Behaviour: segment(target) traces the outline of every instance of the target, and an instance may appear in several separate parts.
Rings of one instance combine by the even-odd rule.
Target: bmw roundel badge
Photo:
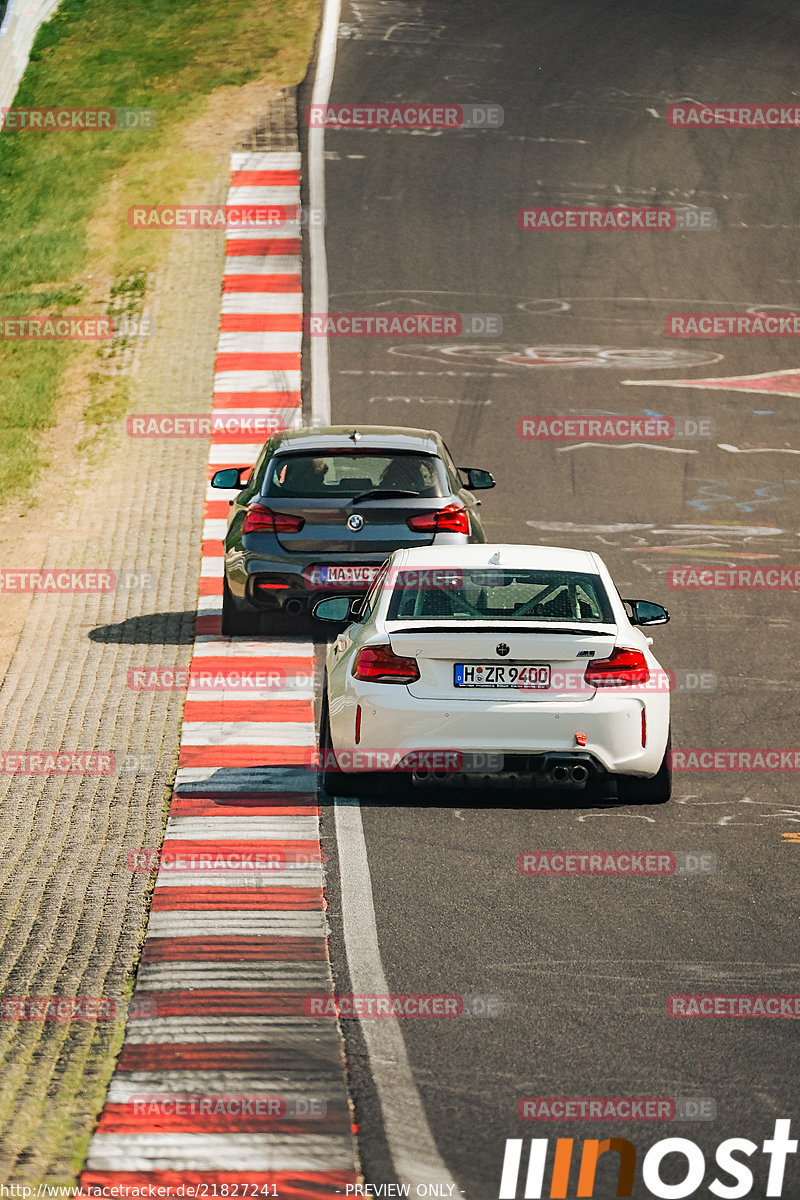
[[[510,651],[510,647],[506,643],[501,643],[496,646],[496,653],[500,656],[504,657],[508,655]]]
[[[357,531],[363,528],[364,522],[363,516],[359,514],[353,514],[347,518],[347,527],[352,531]]]

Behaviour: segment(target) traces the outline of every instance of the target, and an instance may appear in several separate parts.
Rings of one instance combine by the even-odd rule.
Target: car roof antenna
[[[500,565],[502,560],[501,552],[502,551],[498,550],[489,558],[489,562],[496,565]]]
[[[349,438],[355,442],[357,442],[361,437],[361,436],[357,429],[354,429]]]

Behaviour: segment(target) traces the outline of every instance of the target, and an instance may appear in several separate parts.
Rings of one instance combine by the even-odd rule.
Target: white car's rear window
[[[428,620],[485,620],[490,619],[614,624],[614,618],[608,597],[600,577],[594,574],[509,568],[451,569],[406,569],[397,572],[387,614],[387,620],[423,619]]]

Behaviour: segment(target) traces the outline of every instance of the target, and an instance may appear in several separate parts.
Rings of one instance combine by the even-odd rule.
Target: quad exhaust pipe
[[[580,763],[571,766],[562,763],[554,766],[549,773],[552,783],[559,786],[572,785],[582,786],[588,781],[589,773],[587,767]]]
[[[412,778],[415,783],[442,783],[450,781],[454,776],[444,770],[429,770],[425,767],[412,771]]]
[[[285,611],[290,615],[295,616],[300,615],[304,609],[303,601],[297,598],[288,600],[284,607]]]
[[[411,777],[414,784],[418,785],[453,784],[471,783],[491,787],[505,786],[524,783],[527,777],[515,773],[510,777],[503,775],[462,775],[450,773],[444,770],[431,770],[426,767],[420,767],[412,771]],[[545,776],[545,782],[554,786],[579,788],[586,784],[590,775],[589,769],[581,763],[570,764],[561,762],[552,766]]]

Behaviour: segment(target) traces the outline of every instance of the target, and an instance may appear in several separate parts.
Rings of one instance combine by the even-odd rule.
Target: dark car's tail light
[[[283,513],[275,512],[271,509],[255,502],[248,509],[242,528],[242,533],[267,532],[299,532],[303,527],[306,520],[302,517]]]
[[[465,508],[456,504],[452,504],[440,510],[407,518],[407,525],[411,530],[425,532],[450,532],[468,535],[470,531],[468,514]]]
[[[645,683],[651,678],[644,654],[635,648],[616,647],[609,658],[590,662],[585,673],[585,681],[593,687],[631,686]]]
[[[411,683],[419,678],[419,671],[416,659],[396,656],[388,644],[363,647],[358,653],[353,670],[354,677],[363,681],[395,683]]]

